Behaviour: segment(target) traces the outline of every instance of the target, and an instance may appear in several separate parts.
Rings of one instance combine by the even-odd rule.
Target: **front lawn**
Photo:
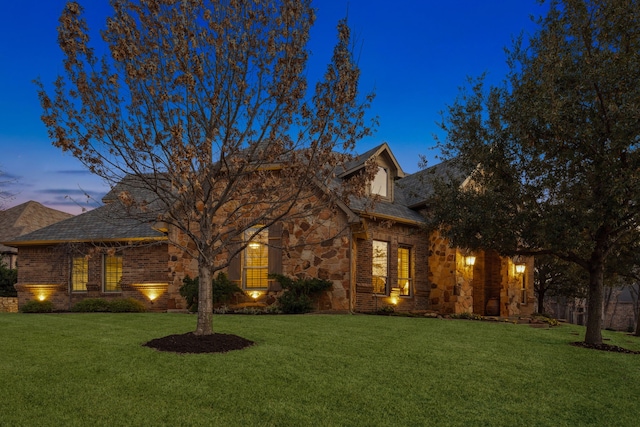
[[[127,425],[218,426],[475,426],[524,426],[637,425],[640,414],[640,355],[604,352],[571,346],[569,342],[583,340],[584,328],[570,325],[545,330],[507,323],[357,315],[322,315],[270,316],[224,315],[213,318],[216,332],[236,334],[257,343],[243,350],[221,354],[181,354],[159,352],[141,345],[154,338],[194,330],[196,318],[191,314],[0,314],[0,426],[123,426]],[[640,351],[640,339],[621,333],[603,331],[608,343]]]

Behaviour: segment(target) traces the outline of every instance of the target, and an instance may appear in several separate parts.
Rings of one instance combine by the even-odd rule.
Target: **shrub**
[[[14,289],[14,284],[17,283],[17,269],[12,269],[8,268],[0,261],[0,297],[17,297],[17,292],[15,288]]]
[[[278,281],[284,290],[283,294],[278,299],[278,304],[282,313],[293,314],[306,313],[313,310],[313,298],[322,292],[331,288],[333,284],[331,281],[315,278],[305,279],[299,278],[295,279],[279,274],[274,274],[269,276]]]
[[[143,303],[133,298],[120,298],[109,301],[101,298],[89,298],[76,303],[72,308],[72,312],[111,312],[115,313],[130,312],[145,312],[146,308]]]
[[[104,299],[96,298],[87,298],[77,303],[72,307],[71,311],[76,312],[110,312],[110,306],[109,302]]]
[[[180,287],[179,292],[182,297],[185,298],[188,310],[192,312],[196,312],[198,307],[199,280],[198,276],[192,280],[188,274],[183,280],[183,285]]]
[[[464,312],[450,315],[451,318],[456,319],[480,320],[484,320],[484,316],[475,313]]]
[[[234,294],[239,293],[244,294],[243,290],[233,282],[229,280],[225,273],[220,272],[216,278],[212,281],[213,287],[213,304],[225,304],[229,302]]]
[[[130,312],[145,312],[146,308],[144,304],[140,301],[133,298],[123,298],[110,301],[109,305],[110,311],[115,313]]]
[[[53,311],[53,303],[50,301],[46,301],[32,300],[25,303],[21,308],[22,313],[49,313]]]
[[[551,326],[558,326],[559,322],[554,318],[546,314],[535,313],[532,317],[534,319],[548,324]]]
[[[220,272],[212,282],[213,304],[227,304],[235,293],[243,293],[242,289],[233,282],[229,280],[225,273]],[[180,294],[186,301],[188,310],[195,313],[198,309],[199,277],[192,279],[187,275],[183,280],[183,286],[179,289]]]
[[[388,315],[395,314],[395,308],[392,306],[388,305],[383,307],[382,307],[377,310],[376,313],[382,315]]]

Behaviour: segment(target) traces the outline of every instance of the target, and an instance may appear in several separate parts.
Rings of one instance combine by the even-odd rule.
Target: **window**
[[[388,276],[388,242],[378,241],[374,240],[373,243],[372,266],[372,276],[373,292],[376,294],[387,294],[388,292],[387,288]]]
[[[258,232],[259,227],[249,228],[245,233],[245,240],[251,240],[243,251],[243,276],[242,281],[244,289],[268,289],[268,233],[266,229]]]
[[[410,257],[411,253],[410,248],[406,247],[398,247],[398,282],[397,286],[400,290],[400,296],[409,296],[411,289],[411,270]]]
[[[522,275],[522,279],[521,298],[521,303],[523,304],[527,304],[527,291],[526,286],[525,277],[526,276]]]
[[[104,273],[103,278],[104,292],[120,292],[121,290],[120,282],[122,277],[122,255],[104,255]]]
[[[71,276],[71,290],[74,292],[83,292],[87,291],[88,273],[88,262],[87,258],[83,257],[72,257]]]
[[[378,167],[378,171],[374,179],[371,184],[371,193],[379,195],[383,197],[388,197],[388,173],[386,169],[382,167]]]

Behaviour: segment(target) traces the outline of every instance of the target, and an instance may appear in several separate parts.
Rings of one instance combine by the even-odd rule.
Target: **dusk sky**
[[[335,43],[335,23],[348,12],[350,25],[357,40],[362,93],[377,92],[369,116],[379,116],[380,125],[375,135],[358,143],[357,151],[362,152],[387,141],[405,172],[417,172],[420,154],[427,156],[430,165],[438,163],[433,134],[442,135],[437,125],[441,111],[453,102],[468,76],[476,77],[484,72],[488,73],[488,81],[494,83],[503,79],[507,70],[504,50],[519,33],[531,34],[536,28],[529,17],[542,15],[545,9],[534,0],[316,0],[317,19],[311,35],[312,67],[326,67]],[[0,190],[15,195],[3,208],[8,208],[32,199],[49,207],[76,214],[95,205],[85,203],[84,192],[99,200],[109,188],[101,180],[93,176],[73,157],[52,146],[44,126],[40,120],[41,112],[33,79],[40,78],[49,90],[57,75],[62,73],[62,55],[57,44],[57,21],[66,0],[0,0],[3,12],[0,17],[0,169],[4,174],[0,179]],[[111,9],[108,0],[82,0],[90,30],[102,29]]]

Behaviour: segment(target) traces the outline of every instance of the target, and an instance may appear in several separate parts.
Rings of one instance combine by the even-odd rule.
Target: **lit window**
[[[383,197],[388,197],[388,174],[386,169],[382,167],[378,167],[378,171],[374,179],[371,184],[371,193],[379,195]]]
[[[120,292],[121,290],[120,282],[122,277],[122,256],[118,255],[105,255],[104,260],[104,292]]]
[[[263,230],[258,233],[259,227],[250,228],[245,233],[245,238],[250,241],[244,250],[243,255],[243,289],[268,289],[268,234],[267,230]]]
[[[398,282],[397,286],[400,290],[400,296],[410,296],[411,284],[410,255],[410,248],[404,247],[399,247],[398,250]]]
[[[84,257],[74,257],[72,260],[71,283],[71,290],[74,292],[82,292],[87,291],[88,273],[88,260]]]
[[[388,270],[388,243],[386,242],[373,240],[372,268],[372,276],[373,292],[377,294],[387,294]]]

